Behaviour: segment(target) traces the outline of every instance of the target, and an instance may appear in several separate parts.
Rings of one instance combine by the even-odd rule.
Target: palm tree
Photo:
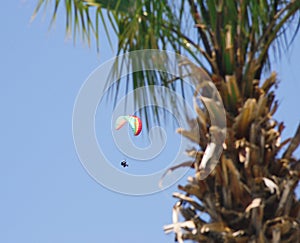
[[[300,25],[299,13],[300,1],[270,0],[223,0],[151,1],[115,0],[111,1],[97,0],[65,0],[67,32],[75,33],[80,30],[83,38],[89,41],[94,35],[99,49],[99,27],[105,28],[109,37],[109,25],[118,37],[118,47],[117,54],[140,49],[167,49],[187,55],[207,73],[219,91],[225,107],[227,122],[227,131],[220,162],[209,176],[203,179],[199,165],[204,157],[204,152],[208,145],[211,131],[207,110],[195,102],[196,122],[200,128],[200,137],[207,139],[198,141],[195,131],[179,129],[178,132],[195,142],[195,146],[200,146],[201,150],[193,149],[187,152],[194,159],[193,163],[182,163],[195,168],[194,176],[189,177],[186,186],[179,185],[180,193],[173,193],[178,200],[173,209],[173,224],[165,226],[165,232],[175,231],[177,241],[182,242],[188,238],[196,242],[300,242],[300,201],[296,198],[295,190],[300,178],[300,160],[294,157],[293,153],[300,144],[300,125],[293,138],[284,141],[280,140],[284,126],[283,122],[276,121],[273,116],[278,107],[274,92],[277,82],[276,72],[271,72],[270,53],[271,46],[280,55],[280,51],[288,47],[295,36]],[[164,77],[154,76],[144,73],[132,76],[133,89],[151,84],[159,84],[174,88]],[[50,0],[40,0],[35,13]],[[55,0],[53,20],[61,0]],[[294,34],[288,43],[287,30],[291,30]],[[200,98],[195,94],[195,101]],[[180,215],[184,222],[179,222]]]

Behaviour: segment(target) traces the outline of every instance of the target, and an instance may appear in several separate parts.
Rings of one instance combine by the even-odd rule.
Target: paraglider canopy
[[[128,122],[134,134],[134,136],[138,136],[140,133],[142,129],[142,124],[141,119],[136,116],[132,115],[128,115],[126,116],[119,116],[116,121],[115,125],[115,129],[118,130],[120,129]]]

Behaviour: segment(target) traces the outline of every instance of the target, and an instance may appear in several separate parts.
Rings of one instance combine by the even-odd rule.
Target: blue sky
[[[72,134],[72,112],[77,93],[89,74],[102,63],[114,56],[105,38],[101,37],[100,55],[97,55],[94,47],[90,49],[79,41],[74,47],[72,40],[65,38],[64,18],[60,15],[52,29],[48,31],[49,23],[48,18],[42,21],[42,13],[31,25],[29,21],[35,5],[33,1],[15,1],[4,1],[0,10],[0,25],[1,29],[0,52],[1,76],[0,103],[1,116],[0,137],[1,156],[0,169],[0,242],[13,243],[23,242],[30,243],[40,242],[73,243],[87,242],[91,243],[102,242],[173,242],[173,235],[165,235],[162,230],[162,226],[171,222],[171,212],[174,201],[170,194],[176,190],[176,186],[162,192],[146,196],[127,196],[113,192],[101,186],[93,180],[83,168],[76,154]],[[299,104],[300,76],[299,62],[300,48],[300,38],[299,34],[290,51],[280,60],[276,60],[276,68],[282,81],[277,92],[280,105],[276,118],[285,121],[286,127],[284,136],[292,135],[298,125],[300,114]]]

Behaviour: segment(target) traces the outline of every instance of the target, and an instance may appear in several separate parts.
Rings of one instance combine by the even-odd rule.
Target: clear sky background
[[[74,47],[72,39],[65,39],[65,24],[63,14],[59,15],[56,23],[49,32],[49,18],[42,20],[43,13],[30,25],[29,21],[36,1],[4,1],[0,10],[0,27],[1,31],[0,48],[0,68],[1,72],[0,105],[1,116],[0,127],[0,242],[11,243],[23,242],[28,243],[76,243],[117,242],[134,243],[173,242],[174,235],[164,235],[162,225],[171,223],[171,210],[175,201],[170,194],[176,190],[175,186],[163,192],[141,197],[124,195],[113,192],[99,185],[87,174],[77,157],[72,136],[72,114],[75,98],[81,86],[89,74],[103,62],[113,57],[114,53],[110,48],[104,35],[101,38],[100,55],[96,54],[95,46],[90,49],[79,41]],[[300,80],[300,68],[299,64],[300,48],[300,38],[299,34],[291,49],[283,55],[281,60],[276,60],[276,69],[281,80],[277,94],[280,104],[276,117],[279,120],[284,120],[287,128],[284,133],[284,138],[294,133],[300,118]],[[185,177],[180,182],[185,183]],[[300,156],[299,149],[296,155]]]

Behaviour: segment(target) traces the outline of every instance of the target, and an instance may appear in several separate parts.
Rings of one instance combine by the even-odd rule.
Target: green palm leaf
[[[297,11],[300,7],[300,1],[267,0],[255,1],[238,1],[234,0],[224,1],[177,1],[115,0],[111,1],[99,0],[64,0],[66,16],[66,27],[67,33],[72,32],[75,40],[78,32],[82,33],[80,37],[90,45],[92,36],[96,41],[99,51],[99,28],[104,28],[112,47],[109,29],[113,29],[118,38],[118,49],[116,55],[131,51],[143,49],[168,49],[188,56],[209,73],[217,75],[218,79],[225,80],[226,75],[236,75],[241,94],[251,98],[251,87],[249,83],[254,78],[259,79],[266,64],[269,64],[269,49],[277,40],[286,38],[286,30],[288,26],[294,23],[299,27],[300,20]],[[129,79],[133,89],[149,85],[157,84],[167,86],[174,89],[174,85],[167,81],[171,78],[165,75],[142,72],[133,76]],[[61,0],[39,0],[34,15],[44,6],[54,3],[53,22],[55,18]],[[103,17],[106,12],[107,18]]]

